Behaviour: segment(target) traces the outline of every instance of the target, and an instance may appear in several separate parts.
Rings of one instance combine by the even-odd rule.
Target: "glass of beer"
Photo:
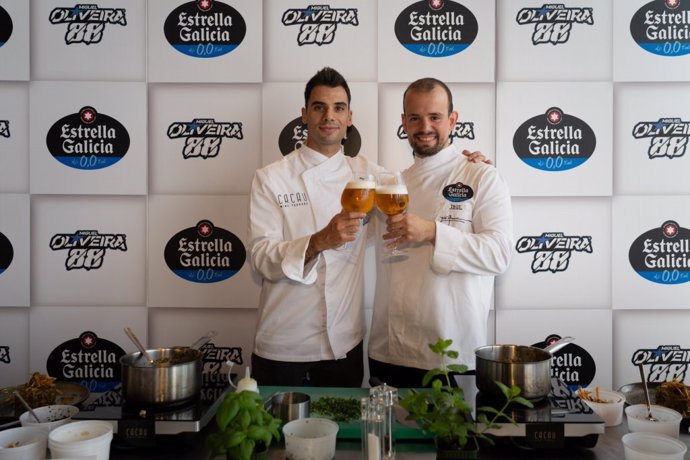
[[[375,201],[375,196],[376,184],[373,175],[364,173],[354,173],[352,178],[346,185],[341,196],[341,204],[343,209],[348,212],[361,212],[368,213],[373,209]]]
[[[404,213],[408,206],[409,198],[407,188],[400,172],[382,172],[377,176],[376,193],[376,204],[380,211],[389,216]],[[395,248],[391,250],[390,254],[395,256],[400,255],[404,255],[406,252]]]

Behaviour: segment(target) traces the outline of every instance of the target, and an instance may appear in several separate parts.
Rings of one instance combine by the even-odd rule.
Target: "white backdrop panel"
[[[668,268],[669,277],[675,272],[682,277],[677,285],[651,281],[643,277],[634,270],[629,260],[629,253],[631,246],[636,239],[648,231],[658,229],[667,221],[672,220],[685,229],[690,228],[690,196],[666,196],[662,197],[636,196],[618,196],[613,198],[613,241],[612,245],[613,259],[612,275],[613,285],[613,309],[688,309],[690,305],[690,270],[683,268],[676,270]],[[657,252],[657,260],[663,259],[666,254]],[[641,256],[642,252],[638,249],[637,253]],[[685,251],[686,258],[690,255]]]
[[[261,136],[261,89],[259,85],[251,84],[220,85],[151,84],[149,88],[150,175],[149,188],[151,194],[249,194],[253,172],[260,166]],[[196,119],[206,119],[200,123],[192,124]]]
[[[611,287],[610,271],[611,265],[611,254],[610,250],[611,232],[610,220],[611,206],[610,198],[599,197],[565,198],[548,197],[544,198],[513,198],[514,228],[514,245],[511,262],[507,271],[496,279],[496,309],[541,308],[559,310],[571,308],[610,309]],[[562,233],[564,238],[545,238],[539,242],[544,233]],[[561,244],[562,250],[549,249],[548,244]],[[532,244],[528,244],[528,237],[533,237]],[[592,244],[587,245],[586,236]],[[516,251],[519,246],[523,252]]]
[[[12,31],[8,39],[0,48],[0,80],[29,80],[30,76],[30,28],[29,1],[4,0],[0,0],[0,6],[8,15],[12,23]]]
[[[223,281],[204,283],[188,281],[177,275],[167,266],[163,256],[165,247],[169,240],[180,231],[195,226],[202,220],[210,220],[214,226],[227,230],[239,238],[248,252],[248,196],[150,196],[149,201],[149,305],[156,307],[212,307],[235,308],[256,308],[258,304],[260,286],[253,274],[248,259],[242,266],[238,273]]]
[[[318,68],[328,65],[345,74],[348,82],[376,80],[376,51],[377,3],[370,0],[331,1],[324,5],[332,12],[328,13],[308,8],[315,3],[305,0],[265,0],[264,5],[264,82],[293,81],[306,82]],[[334,21],[330,18],[341,16]]]
[[[38,195],[31,198],[32,213],[31,240],[32,305],[144,305],[146,301],[145,283],[146,251],[146,197],[128,196],[58,196]],[[103,235],[126,234],[126,250],[121,246],[105,250],[99,267],[88,258],[79,257],[69,248],[52,250],[50,245],[52,237],[58,234],[74,234],[81,230],[94,230]],[[86,262],[83,268],[77,268],[81,262]]]
[[[27,382],[30,375],[29,366],[29,316],[30,310],[26,308],[4,308],[2,311],[2,321],[0,321],[0,387],[12,386],[21,384]]]
[[[547,10],[544,3],[538,3],[531,0],[504,0],[497,3],[497,28],[502,32],[498,34],[497,53],[497,65],[498,79],[502,81],[573,81],[610,80],[612,71],[611,59],[612,43],[611,29],[612,11],[612,0],[567,0],[558,2],[564,12],[569,11],[572,16],[563,21],[551,22],[546,19],[540,20],[539,12],[545,11],[545,18],[559,10]]]
[[[66,194],[145,194],[147,190],[146,174],[147,168],[147,125],[146,84],[125,82],[43,82],[33,81],[30,85],[30,117],[31,121],[30,144],[30,193],[45,194],[55,193]],[[51,127],[64,117],[78,113],[86,106],[92,107],[100,114],[114,118],[125,128],[129,136],[129,148],[121,159],[108,167],[86,170],[68,166],[52,157],[47,145],[46,137]]]
[[[214,57],[195,57],[179,52],[168,42],[164,33],[164,25],[167,17],[182,4],[193,3],[189,0],[148,0],[148,59],[148,82],[260,82],[262,78],[262,2],[241,0],[223,0],[222,3],[234,8],[243,19],[246,26],[246,33],[241,43],[233,50],[228,53]],[[209,29],[216,29],[215,25]],[[230,29],[238,25],[234,24]]]
[[[579,82],[575,83],[499,83],[497,90],[497,164],[501,166],[502,174],[508,181],[513,196],[607,196],[612,194],[612,84],[603,82]],[[546,114],[549,108],[558,107],[564,114],[578,118],[592,129],[596,138],[596,145],[590,158],[579,166],[566,170],[542,170],[529,166],[518,157],[513,146],[514,136],[519,127],[534,117]],[[543,140],[540,144],[545,145],[551,141]],[[556,140],[562,143],[566,141]]]
[[[29,195],[19,194],[0,194],[0,232],[9,240],[13,254],[11,263],[0,275],[0,306],[16,307],[21,306],[29,306],[30,300],[30,213],[30,204]]]
[[[0,85],[0,192],[28,192],[29,188],[29,90],[28,83],[10,82],[5,82]]]
[[[687,127],[690,123],[690,86],[686,83],[616,83],[614,102],[616,116],[614,130],[615,135],[614,150],[614,191],[616,195],[690,195],[690,155],[687,151],[690,134]]]

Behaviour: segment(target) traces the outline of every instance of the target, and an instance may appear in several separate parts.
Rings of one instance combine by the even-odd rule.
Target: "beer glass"
[[[343,209],[348,212],[362,212],[367,213],[372,210],[375,202],[375,194],[376,184],[373,175],[362,173],[354,173],[352,178],[346,185],[341,196],[341,204]]]
[[[406,210],[409,202],[408,191],[400,172],[382,172],[377,176],[376,193],[376,203],[378,208],[385,214],[390,216],[402,213]],[[406,252],[395,248],[391,250],[390,254],[395,256],[406,254]]]

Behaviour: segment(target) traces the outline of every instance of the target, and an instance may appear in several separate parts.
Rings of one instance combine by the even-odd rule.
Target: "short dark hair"
[[[451,91],[446,84],[439,80],[431,77],[425,77],[427,78],[422,78],[415,81],[410,84],[405,91],[403,97],[403,111],[405,114],[405,99],[408,92],[430,92],[437,87],[443,88],[447,95],[448,103],[448,114],[453,113],[453,103]]]
[[[348,101],[348,105],[350,105],[351,99],[351,93],[347,82],[343,76],[339,72],[332,68],[328,67],[325,67],[318,71],[306,84],[304,93],[305,103],[305,108],[308,104],[309,98],[313,90],[317,86],[325,86],[333,88],[339,87],[343,87],[346,92]]]

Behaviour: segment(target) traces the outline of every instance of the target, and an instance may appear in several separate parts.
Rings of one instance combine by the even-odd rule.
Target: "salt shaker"
[[[362,447],[362,458],[365,460],[382,460],[384,454],[383,411],[383,406],[379,403],[378,399],[369,396],[361,398]]]
[[[370,388],[370,399],[377,400],[376,404],[380,407],[383,425],[382,429],[383,437],[383,459],[391,459],[395,458],[395,445],[394,426],[395,420],[394,407],[398,400],[398,389],[384,384]]]

